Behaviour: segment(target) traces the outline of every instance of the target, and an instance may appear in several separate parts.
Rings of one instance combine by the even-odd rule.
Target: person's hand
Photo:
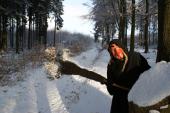
[[[103,86],[104,84],[107,85],[107,80],[102,80],[104,81],[100,82]]]

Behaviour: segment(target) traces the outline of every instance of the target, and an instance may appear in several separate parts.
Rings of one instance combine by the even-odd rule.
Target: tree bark
[[[1,19],[2,16],[0,14],[0,52],[2,48],[2,25],[1,27],[2,23],[2,17]]]
[[[7,47],[7,23],[8,17],[5,15],[3,15],[2,18],[2,50],[5,50]]]
[[[106,42],[109,43],[110,41],[110,34],[109,30],[110,32],[110,27],[108,23],[107,22],[105,26],[106,28],[106,35],[107,39],[106,37]]]
[[[11,19],[11,23],[10,26],[11,24],[10,29],[10,44],[11,48],[14,48],[14,21],[12,17]]]
[[[44,26],[44,45],[46,48],[47,42],[47,29],[48,25],[47,20],[47,15],[45,15],[44,24],[43,28]]]
[[[170,61],[170,0],[159,0],[158,3],[158,48],[157,48],[158,50],[156,62],[158,62],[162,60],[169,61]]]
[[[132,0],[132,18],[131,31],[130,44],[130,51],[134,51],[135,35],[135,0]]]
[[[19,53],[19,43],[20,39],[19,34],[20,31],[19,30],[20,25],[19,21],[19,17],[17,17],[16,21],[17,19],[16,32],[16,38],[15,42],[16,48],[16,53]]]
[[[55,20],[54,33],[53,44],[54,48],[56,44],[56,23],[57,25],[56,21],[56,17],[55,16]]]
[[[126,14],[125,16],[126,12],[126,1],[124,0],[120,0],[121,3],[119,4],[121,4],[119,8],[120,14],[119,30],[119,38],[124,46],[127,47],[127,41],[125,36],[126,28]]]
[[[32,33],[31,29],[32,25],[32,11],[33,10],[29,9],[29,22],[28,35],[28,49],[31,49],[31,41]]]
[[[145,17],[145,21],[144,25],[145,23],[144,32],[144,41],[145,51],[143,52],[147,53],[148,51],[148,13],[149,5],[148,0],[145,0],[146,9],[145,14],[146,14]]]

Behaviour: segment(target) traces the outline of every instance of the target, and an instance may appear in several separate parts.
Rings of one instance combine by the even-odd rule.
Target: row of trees
[[[99,37],[102,37],[104,41],[108,42],[112,39],[114,34],[118,31],[118,37],[127,48],[127,34],[128,26],[131,26],[130,43],[130,51],[134,51],[136,37],[135,35],[135,31],[138,30],[138,41],[140,45],[144,44],[146,54],[148,51],[148,44],[151,44],[151,35],[152,37],[152,43],[155,43],[158,35],[157,58],[157,62],[162,60],[169,61],[170,61],[170,7],[170,0],[92,0],[93,4],[92,10],[90,14],[90,18],[94,20],[95,24],[95,29],[94,27],[95,32],[94,36],[96,41],[97,41]]]
[[[158,10],[157,0],[137,0],[139,1],[131,0],[92,0],[93,4],[92,10],[90,14],[90,18],[95,21],[95,29],[94,27],[95,32],[94,36],[97,41],[99,37],[102,37],[104,41],[108,42],[112,39],[116,32],[117,30],[118,32],[118,37],[126,47],[127,45],[127,30],[131,29],[130,30],[131,32],[130,39],[130,51],[134,51],[135,37],[135,31],[138,30],[138,40],[140,45],[144,44],[145,50],[145,52],[148,52],[148,40],[150,44],[151,42],[151,35],[152,37],[152,43],[155,43],[155,38],[158,30],[158,18],[157,20],[158,14]],[[131,28],[128,27],[131,26]]]
[[[39,44],[47,45],[47,32],[48,22],[47,22],[50,17],[54,18],[55,23],[55,27],[54,31],[61,28],[63,25],[63,18],[62,20],[61,16],[63,13],[63,3],[62,5],[63,0],[0,0],[0,51],[2,50],[6,50],[8,45],[11,48],[15,48],[17,53],[19,53],[19,50],[22,49],[26,48],[30,49],[36,45]]]

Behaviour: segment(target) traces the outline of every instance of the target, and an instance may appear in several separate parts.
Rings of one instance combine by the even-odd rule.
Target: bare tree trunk
[[[156,36],[155,38],[156,28],[156,22],[153,22],[153,29],[152,36],[153,40],[152,38],[152,44],[154,45],[155,44],[155,40]]]
[[[34,33],[35,28],[34,30],[35,19],[34,14],[32,18],[31,31],[31,42],[30,40],[31,44],[30,42],[32,48],[33,46],[34,48],[34,42],[35,38],[34,35],[35,31]]]
[[[56,16],[55,19],[55,23],[54,32],[53,45],[55,48],[56,40]]]
[[[131,31],[130,44],[130,51],[134,51],[135,35],[135,0],[132,0],[132,20]]]
[[[126,10],[126,1],[124,0],[120,0],[121,4],[120,2],[119,12],[120,10],[120,16],[119,29],[119,39],[121,40],[122,44],[125,44],[126,46],[125,41],[126,43],[125,39],[125,35],[126,25],[126,20],[125,22],[126,16],[125,18]]]
[[[126,13],[127,15],[126,9],[127,5],[126,7],[126,0],[123,0],[123,5],[124,3],[123,8],[123,16],[124,14],[123,19],[123,25],[124,33],[121,35],[123,35],[122,40],[123,45],[127,48],[127,20]]]
[[[0,14],[0,52],[2,48],[2,25],[1,27],[2,23],[2,17],[1,19],[2,16]]]
[[[123,34],[122,36],[123,33],[124,35],[124,30],[123,26],[124,28],[123,23],[124,19],[123,21],[123,15],[121,13],[120,17],[119,26],[119,36],[118,37],[122,43]]]
[[[123,41],[123,45],[127,48],[127,30],[128,28],[127,17],[123,18],[125,19],[125,32]]]
[[[11,48],[14,48],[14,21],[12,17],[11,19],[11,23],[10,26],[11,24],[10,29],[10,44]]]
[[[43,28],[44,26],[43,30],[44,28],[44,45],[46,48],[47,44],[47,29],[48,25],[47,20],[47,15],[45,15],[44,24]]]
[[[2,18],[2,48],[4,51],[7,47],[7,21],[8,19],[6,15],[3,15]]]
[[[19,18],[17,17],[16,21],[17,19],[16,31],[16,38],[15,42],[16,46],[16,53],[19,53],[19,38],[20,40],[19,35],[19,26],[20,28],[19,23]]]
[[[26,38],[26,20],[24,19],[22,19],[22,32],[23,30],[22,35],[22,49],[26,48],[25,47],[26,42],[25,44]]]
[[[154,46],[155,42],[155,32],[152,32],[152,43]]]
[[[22,18],[21,24],[20,29],[21,27],[20,31],[20,35],[21,41],[20,43],[21,47],[22,52],[24,48],[24,40],[25,36],[24,38],[25,30],[25,24],[23,16]]]
[[[106,38],[107,36],[106,41],[108,44],[110,41],[110,34],[109,30],[110,32],[109,27],[110,29],[109,24],[104,25],[106,26]]]
[[[35,24],[36,24],[35,28],[36,32],[35,36],[36,34],[36,45],[39,44],[41,44],[40,32],[41,28],[40,30],[40,23],[39,25],[40,21],[39,16],[38,18],[36,14],[35,16],[36,20]]]
[[[31,49],[31,37],[32,37],[32,31],[31,31],[31,27],[32,27],[32,13],[30,12],[30,14],[29,14],[29,28],[28,28],[28,49]],[[31,11],[31,10],[30,10]]]
[[[156,61],[158,62],[162,60],[169,61],[170,61],[170,21],[169,23],[170,17],[170,0],[159,0],[158,3],[158,27],[159,25],[158,30],[158,50],[157,59]]]
[[[143,52],[147,53],[148,51],[148,11],[149,5],[148,0],[145,0],[146,5],[146,9],[145,14],[146,14],[145,18],[145,22],[144,25],[145,23],[144,34],[144,41],[145,51]]]

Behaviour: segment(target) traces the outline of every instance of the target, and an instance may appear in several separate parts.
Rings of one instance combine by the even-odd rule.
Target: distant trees
[[[102,37],[103,41],[109,42],[113,37],[116,32],[118,32],[118,37],[126,47],[127,42],[126,41],[126,32],[128,28],[127,26],[130,25],[131,27],[130,47],[130,51],[134,51],[135,45],[137,41],[139,45],[144,46],[145,51],[143,52],[147,53],[149,49],[149,45],[157,43],[157,35],[158,37],[158,47],[157,62],[162,61],[160,60],[170,61],[170,7],[170,0],[138,0],[91,0],[93,1],[93,5],[91,15],[92,18],[95,23],[95,39],[97,40],[98,37]],[[134,35],[137,30],[138,35]]]
[[[145,50],[144,52],[147,53],[149,49],[148,48],[149,45],[154,44],[157,42],[157,35],[158,31],[157,33],[158,25],[157,26],[158,22],[158,9],[157,0],[142,0],[138,2],[137,15],[137,27],[139,30],[139,45],[143,45]],[[151,40],[152,38],[152,42],[151,44]]]
[[[118,16],[114,16],[118,14],[116,8],[114,7],[118,7],[117,4],[114,3],[117,1],[113,0],[93,0],[93,6],[90,16],[91,14],[91,19],[95,21],[95,25],[94,29],[95,33],[94,33],[96,41],[100,35],[103,39],[103,41],[109,42],[111,38],[115,33],[118,26],[117,22],[118,20]]]
[[[61,15],[63,14],[63,6],[62,4],[63,0],[0,0],[0,50],[6,50],[8,45],[6,44],[10,44],[10,48],[15,48],[17,54],[18,52],[24,48],[26,48],[30,49],[36,45],[39,44],[46,46],[47,42],[47,29],[48,25],[47,20],[52,14],[55,17],[56,29],[60,29],[62,26],[63,19],[62,21]],[[27,37],[26,35],[26,31],[28,32]],[[26,27],[26,26],[28,22],[28,27]]]
[[[116,32],[118,33],[118,37],[126,47],[127,45],[127,32],[130,28],[127,26],[131,26],[130,43],[130,50],[133,51],[135,47],[135,42],[139,42],[137,43],[145,47],[145,52],[148,52],[148,45],[156,42],[157,32],[157,25],[158,21],[157,17],[157,0],[106,0],[92,0],[93,4],[92,10],[90,14],[91,15],[91,19],[95,22],[94,32],[95,39],[97,39],[97,37],[101,37],[103,40],[107,42],[112,39]],[[150,43],[151,41],[151,33],[152,35],[152,43]],[[135,34],[139,33],[138,34],[138,35]],[[134,32],[137,31],[136,33]]]

